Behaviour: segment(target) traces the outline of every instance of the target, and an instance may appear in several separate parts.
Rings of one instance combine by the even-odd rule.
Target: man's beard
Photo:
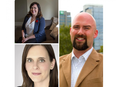
[[[74,38],[73,43],[73,47],[78,50],[81,51],[86,50],[88,48],[87,41],[87,37],[84,35],[76,35]],[[78,37],[83,38],[85,39],[85,43],[81,44],[83,45],[79,44],[80,43],[79,41],[77,45],[76,41],[76,37],[77,39]]]

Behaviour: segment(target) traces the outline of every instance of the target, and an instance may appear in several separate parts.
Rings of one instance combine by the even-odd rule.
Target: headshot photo
[[[77,3],[76,4],[76,0],[73,2],[70,0],[69,1],[67,4],[67,6],[69,6],[71,2],[73,4],[71,8],[60,6],[60,49],[59,68],[59,83],[60,87],[103,87],[103,4],[99,2],[95,2],[100,4],[93,4],[89,2],[90,0],[84,1],[86,2],[80,1],[79,4],[78,3],[77,8],[75,7]],[[64,15],[67,20],[64,20]],[[61,0],[60,1],[60,3],[64,3]]]
[[[58,43],[58,0],[34,0],[36,1],[30,0],[15,0],[15,43]]]
[[[28,44],[26,45],[15,45],[15,87],[58,87],[58,66],[57,68],[58,60],[58,47],[57,45],[53,45],[47,44],[48,45],[42,44]]]
[[[102,2],[90,0],[85,0],[79,1],[78,5],[77,7],[79,8],[76,8],[75,7],[77,1],[75,0],[74,1],[73,3],[71,0],[69,0],[69,1],[66,5],[66,7],[63,6],[63,3],[65,3],[65,0],[64,1],[60,0],[59,1],[59,5],[60,3],[59,9],[60,21],[59,19],[60,25],[59,23],[60,27],[60,37],[59,35],[60,41],[60,56],[62,56],[62,55],[70,53],[72,50],[72,44],[70,38],[70,28],[72,25],[72,23],[76,15],[77,14],[82,12],[86,12],[90,14],[94,17],[96,24],[96,28],[98,31],[98,35],[95,39],[94,37],[93,46],[97,52],[103,53],[103,27],[104,29],[103,25],[104,26],[103,16],[104,12],[103,14],[103,9],[104,7]],[[70,3],[74,4],[70,7],[72,8],[68,7],[70,5],[70,4]],[[67,45],[63,45],[66,43],[67,43]],[[74,10],[76,9],[76,11]],[[96,4],[97,3],[99,4]]]

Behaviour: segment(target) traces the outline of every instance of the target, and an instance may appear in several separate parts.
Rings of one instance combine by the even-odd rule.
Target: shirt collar
[[[90,49],[82,55],[78,58],[82,57],[81,56],[84,57],[85,60],[85,62],[91,53],[93,49],[93,47]],[[72,55],[71,60],[76,57],[73,52],[72,50]]]

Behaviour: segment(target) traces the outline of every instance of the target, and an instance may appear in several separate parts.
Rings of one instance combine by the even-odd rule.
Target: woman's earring
[[[53,69],[52,65],[51,67],[51,71]]]

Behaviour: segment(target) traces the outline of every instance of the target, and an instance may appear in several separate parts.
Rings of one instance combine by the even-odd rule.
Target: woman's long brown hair
[[[58,87],[58,73],[57,64],[55,56],[53,49],[51,45],[42,45],[40,46],[44,46],[46,49],[49,55],[50,61],[50,62],[54,61],[52,60],[55,59],[55,65],[53,70],[50,70],[50,76],[49,87]],[[31,87],[35,84],[34,83],[30,78],[27,73],[26,69],[25,68],[26,59],[28,52],[29,51],[31,47],[36,46],[37,46],[37,44],[35,45],[26,45],[23,51],[22,60],[22,70],[23,82],[22,87]]]

